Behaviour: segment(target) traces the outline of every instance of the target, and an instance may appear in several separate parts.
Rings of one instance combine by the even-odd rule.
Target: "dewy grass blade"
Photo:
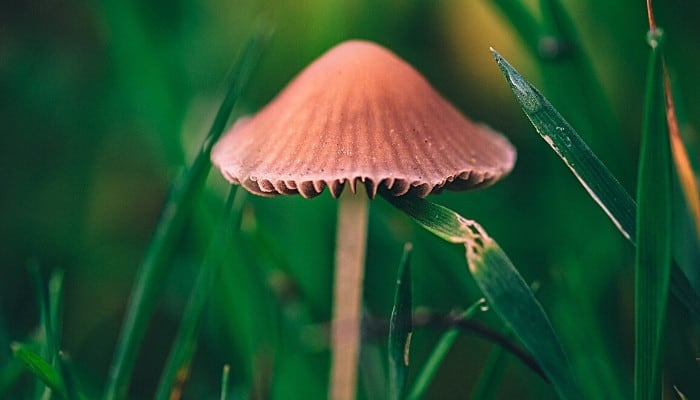
[[[200,151],[191,167],[174,184],[143,262],[138,271],[108,377],[104,396],[105,400],[121,399],[126,397],[131,376],[136,360],[137,353],[144,336],[148,320],[153,310],[158,291],[160,287],[159,283],[167,268],[166,261],[171,249],[179,235],[196,197],[204,183],[211,166],[209,155],[212,147],[224,129],[230,113],[251,73],[261,53],[265,36],[258,33],[249,40],[233,72],[234,78],[220,107],[207,137],[203,143]]]
[[[412,296],[410,266],[410,259],[412,247],[408,242],[404,247],[403,254],[399,265],[394,302],[389,323],[388,351],[389,389],[389,399],[399,400],[403,398],[409,361],[410,342],[412,331]]]
[[[40,380],[56,394],[65,399],[67,398],[65,385],[57,371],[45,360],[37,354],[21,344],[16,342],[11,344],[11,349],[15,358],[19,359],[32,374]]]
[[[662,370],[661,353],[671,265],[671,238],[672,176],[669,138],[666,124],[661,52],[661,30],[653,27],[649,34],[651,49],[647,74],[645,105],[637,186],[637,198],[638,202],[635,295],[635,382],[634,399],[639,400],[649,400],[661,398],[662,394],[661,380]]]
[[[211,244],[206,257],[201,266],[181,321],[180,326],[171,349],[156,392],[155,399],[160,400],[167,400],[170,396],[177,379],[183,372],[188,370],[195,351],[197,335],[201,324],[201,317],[218,274],[220,262],[217,249],[227,248],[226,242],[238,224],[243,205],[242,201],[247,192],[242,190],[236,191],[236,186],[232,186],[218,231]]]
[[[636,245],[636,205],[634,201],[608,169],[596,156],[577,133],[540,92],[515,70],[502,56],[492,49],[493,55],[526,115],[537,131],[564,162],[597,204],[601,207],[625,238]],[[674,263],[671,273],[671,287],[674,294],[693,314],[696,320],[700,320],[700,298],[681,269]]]
[[[455,243],[462,243],[466,249],[466,258],[469,269],[492,309],[498,314],[508,327],[532,354],[550,380],[559,396],[564,399],[581,399],[581,394],[574,378],[571,367],[560,342],[546,314],[526,283],[503,251],[493,239],[489,237],[480,225],[474,221],[466,219],[453,211],[414,196],[398,196],[384,195],[385,199],[412,217],[423,227],[446,240]]]
[[[521,106],[537,131],[566,164],[594,200],[599,204],[625,237],[629,239],[635,234],[635,206],[633,200],[607,168],[603,164],[568,123],[544,97],[541,93],[526,80],[499,54],[495,50],[491,49],[493,55],[498,65],[506,77],[511,88]]]
[[[426,362],[418,374],[414,383],[410,391],[406,397],[409,400],[417,400],[423,398],[424,394],[442,362],[454,343],[460,331],[458,327],[453,327],[442,334]],[[460,315],[460,319],[467,319],[474,315],[475,312],[486,303],[485,299],[481,298]]]
[[[611,107],[599,80],[596,76],[590,56],[581,46],[581,41],[574,23],[572,19],[560,0],[540,0],[540,7],[546,32],[539,42],[539,57],[544,60],[540,63],[543,75],[548,77],[544,83],[547,87],[550,97],[560,102],[561,106],[578,111],[571,114],[575,124],[586,133],[592,134],[597,131],[615,132],[617,124]],[[618,135],[609,135],[608,140],[611,148],[620,148]],[[577,96],[570,96],[572,89],[581,94]]]

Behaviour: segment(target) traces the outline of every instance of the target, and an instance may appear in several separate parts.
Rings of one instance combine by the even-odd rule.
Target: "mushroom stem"
[[[332,361],[329,388],[329,399],[354,400],[356,396],[357,367],[360,344],[361,312],[368,215],[368,199],[364,184],[358,183],[356,193],[346,190],[341,195],[339,201],[335,258],[334,296],[331,336]]]

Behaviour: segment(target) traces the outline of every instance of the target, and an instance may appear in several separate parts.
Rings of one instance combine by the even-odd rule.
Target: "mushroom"
[[[416,70],[387,49],[367,41],[352,40],[337,45],[308,66],[271,102],[251,118],[236,124],[213,148],[211,159],[227,180],[261,196],[301,194],[305,199],[317,196],[327,187],[334,198],[340,197],[337,226],[333,320],[331,329],[332,361],[330,399],[354,398],[359,337],[368,201],[381,190],[384,195],[402,196],[410,194],[422,197],[444,190],[464,190],[487,186],[509,173],[515,162],[516,152],[508,140],[487,126],[470,121],[436,92]],[[341,195],[346,183],[352,190]]]

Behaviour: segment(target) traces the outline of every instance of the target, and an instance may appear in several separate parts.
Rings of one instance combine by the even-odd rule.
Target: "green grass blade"
[[[208,299],[213,290],[214,284],[219,270],[220,262],[218,249],[226,248],[226,242],[230,237],[235,227],[237,227],[243,203],[242,199],[246,197],[246,192],[242,190],[236,191],[236,186],[232,186],[220,224],[218,233],[212,242],[206,257],[200,268],[191,294],[183,314],[181,322],[157,389],[155,399],[160,400],[168,400],[179,375],[188,369],[195,352],[197,337],[201,323],[201,318]]]
[[[53,361],[54,360],[60,359],[59,355],[61,339],[61,323],[62,319],[61,314],[62,301],[63,281],[64,275],[62,271],[57,271],[51,274],[48,283],[47,309],[48,315],[48,326],[49,328],[47,340]]]
[[[575,122],[587,132],[598,130],[612,131],[617,124],[611,108],[598,79],[596,77],[590,58],[582,51],[579,38],[572,20],[559,0],[543,0],[539,1],[542,17],[539,21],[528,8],[525,1],[511,0],[491,0],[492,4],[497,7],[516,32],[522,43],[533,57],[540,60],[539,64],[543,75],[549,77],[545,81],[550,94],[556,100],[567,101],[564,105],[569,105],[569,109],[586,111],[577,113]],[[569,94],[573,84],[583,95],[572,98]]]
[[[21,361],[29,371],[55,393],[62,398],[67,399],[65,385],[59,373],[44,359],[36,353],[19,343],[16,342],[11,344],[11,349],[15,358]]]
[[[83,393],[81,389],[69,356],[63,352],[59,352],[58,359],[58,367],[65,383],[67,398],[70,400],[83,400],[87,397],[81,393]]]
[[[503,319],[507,325],[532,353],[550,379],[561,398],[568,399],[581,398],[569,362],[559,341],[544,311],[524,281],[501,248],[482,231],[478,236],[483,240],[483,244],[475,243],[467,246],[467,257],[472,275],[488,300],[490,305]]]
[[[60,344],[60,307],[63,278],[63,272],[55,272],[51,275],[47,284],[44,282],[38,265],[34,263],[29,266],[31,276],[35,287],[36,299],[39,308],[41,336],[37,342],[39,346],[38,351],[39,356],[47,360],[54,368],[58,366],[58,356]],[[48,387],[37,381],[37,385],[35,391],[37,397],[46,398],[50,396]]]
[[[222,372],[221,391],[220,396],[220,400],[228,400],[229,386],[230,367],[227,363],[223,367]]]
[[[625,238],[636,246],[636,205],[634,201],[605,165],[598,158],[571,126],[540,92],[515,70],[502,56],[492,49],[493,56],[506,78],[512,90],[526,115],[537,131],[564,162],[593,199],[603,210]],[[681,269],[674,263],[671,273],[671,288],[673,293],[691,312],[696,320],[700,320],[700,298]]]
[[[422,227],[444,240],[453,243],[464,243],[465,240],[463,228],[469,221],[447,208],[443,206],[410,196],[397,196],[385,195],[384,198],[393,205],[416,220]]]
[[[566,399],[579,399],[581,395],[574,378],[571,367],[560,342],[546,314],[528,286],[498,244],[474,221],[469,220],[444,207],[433,204],[423,199],[412,196],[395,197],[388,195],[383,197],[410,216],[426,229],[451,242],[465,244],[468,268],[492,309],[500,316],[507,326],[532,354],[550,380],[560,397]]]
[[[687,400],[687,398],[684,394],[684,393],[679,390],[675,385],[673,388],[675,392],[679,399],[680,400]]]
[[[35,298],[38,306],[39,320],[40,335],[37,341],[39,347],[37,351],[41,357],[50,358],[53,353],[54,348],[50,342],[50,338],[52,337],[48,303],[46,290],[39,266],[39,265],[32,261],[29,265],[29,273],[34,286]]]
[[[660,40],[660,30],[656,29],[649,33],[651,49],[647,73],[644,120],[642,130],[641,146],[637,187],[637,198],[638,202],[635,295],[635,381],[634,399],[639,400],[649,400],[662,398],[661,376],[662,372],[661,353],[671,265],[671,241],[672,173],[669,137],[666,124]]]
[[[483,369],[472,392],[471,398],[480,400],[493,398],[499,386],[498,384],[503,374],[506,365],[507,355],[503,348],[499,346],[495,346],[490,353]]]
[[[426,362],[418,374],[412,387],[406,398],[411,400],[415,400],[423,398],[424,394],[442,362],[454,343],[460,331],[459,327],[452,327],[442,334]],[[485,304],[485,299],[482,298],[473,304],[464,312],[459,317],[465,319],[472,317],[477,310]]]
[[[498,65],[506,77],[511,88],[526,115],[538,132],[566,164],[590,195],[601,207],[626,238],[631,239],[635,231],[635,205],[633,200],[612,174],[597,157],[569,124],[544,97],[541,93],[524,78],[502,57],[492,48],[492,53]]]
[[[671,82],[667,69],[664,62],[663,70],[664,88],[666,103],[666,114],[671,145],[671,152],[675,166],[675,170],[689,211],[693,218],[694,222],[696,235],[700,240],[700,195],[699,181],[696,178],[694,170],[681,134],[681,131],[674,101]]]
[[[412,296],[410,266],[410,259],[412,247],[408,242],[405,246],[399,267],[393,306],[389,323],[388,352],[389,387],[389,399],[401,400],[405,390],[406,378],[409,361],[409,349],[412,330]]]
[[[251,73],[260,55],[264,37],[260,34],[256,34],[248,42],[233,71],[233,78],[226,95],[217,113],[211,128],[193,164],[174,184],[145,257],[138,271],[110,370],[104,395],[105,400],[121,399],[126,397],[131,375],[135,364],[138,350],[145,334],[147,323],[154,307],[161,279],[167,269],[166,261],[190,211],[197,195],[201,190],[211,166],[209,155],[212,147],[224,129],[230,113]]]
[[[540,6],[547,31],[547,37],[542,39],[539,46],[540,57],[550,62],[541,63],[543,75],[549,77],[544,82],[550,94],[561,106],[571,110],[578,110],[571,115],[576,119],[572,122],[585,133],[592,134],[598,131],[617,132],[617,123],[612,109],[599,80],[596,75],[590,55],[583,50],[574,22],[560,0],[540,0]],[[612,148],[621,148],[620,135],[608,135],[608,142]],[[581,95],[571,96],[572,86]]]

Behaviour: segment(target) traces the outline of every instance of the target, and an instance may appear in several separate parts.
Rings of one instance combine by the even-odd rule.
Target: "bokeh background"
[[[234,113],[239,116],[259,109],[308,63],[335,44],[350,38],[373,39],[407,60],[464,113],[505,133],[520,151],[513,174],[490,188],[472,193],[444,193],[432,199],[480,222],[507,252],[526,279],[539,285],[538,295],[566,346],[580,380],[603,393],[630,395],[633,345],[633,250],[528,123],[488,51],[492,45],[550,98],[632,194],[634,190],[647,53],[645,7],[640,1],[561,1],[572,16],[583,49],[606,95],[599,100],[612,117],[605,126],[591,119],[588,100],[566,60],[545,60],[531,52],[493,1],[272,1],[74,1],[42,0],[0,3],[0,367],[11,360],[10,341],[31,341],[40,318],[27,266],[36,262],[45,276],[55,270],[65,271],[62,346],[71,356],[83,386],[92,399],[102,390],[135,272],[149,242],[171,182],[195,154],[224,95],[236,55],[252,32],[264,25],[274,33]],[[328,374],[327,325],[330,313],[335,202],[327,193],[311,201],[298,198],[248,199],[241,231],[212,294],[185,398],[216,398],[223,363],[232,364],[232,384],[240,398],[323,398]],[[390,314],[396,270],[404,241],[414,242],[413,280],[415,306],[438,314],[463,309],[480,297],[465,267],[462,249],[433,238],[380,199],[372,202],[365,289],[367,313],[380,321]],[[151,398],[194,278],[221,211],[228,186],[214,170],[175,253],[134,375],[130,397]],[[700,126],[700,3],[689,0],[669,0],[656,5],[657,21],[667,32],[666,50],[691,158],[700,154],[695,128]],[[670,301],[666,383],[676,385],[691,398],[700,398],[697,327],[679,304]],[[464,398],[472,391],[493,345],[470,333],[461,336],[430,388],[429,398]],[[495,390],[498,398],[555,398],[553,390],[514,358],[509,358]],[[387,339],[380,333],[367,336],[361,395],[380,399],[372,390],[383,385],[381,359]],[[417,330],[413,338],[411,378],[427,356],[442,330],[428,327]],[[11,376],[0,397],[22,398],[30,392],[29,376]],[[681,246],[692,239],[684,213],[678,213],[676,242]],[[499,320],[486,311],[478,317],[498,329]],[[538,17],[538,1],[527,2]],[[700,285],[700,272],[688,277]]]

